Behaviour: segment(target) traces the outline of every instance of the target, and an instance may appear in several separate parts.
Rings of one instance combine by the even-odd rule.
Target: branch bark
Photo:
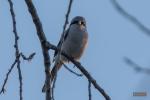
[[[70,57],[66,54],[63,52],[60,53],[64,56],[76,66],[83,74],[92,84],[98,91],[100,93],[104,96],[105,100],[111,100],[111,99],[103,89],[98,85],[96,81],[89,73],[80,63],[81,62],[79,62],[75,60],[71,57]],[[51,49],[56,51],[60,51],[60,49],[59,49],[54,45],[47,42],[46,46],[47,44],[47,49]]]
[[[47,41],[45,34],[43,30],[42,24],[39,18],[35,7],[33,3],[32,4],[32,0],[25,0],[26,4],[28,8],[28,10],[30,13],[33,21],[36,28],[37,34],[40,41],[43,55],[44,59],[45,74],[45,84],[47,88],[48,86],[48,90],[46,92],[46,100],[51,100],[51,93],[50,84],[51,84],[49,72],[50,70],[51,61],[50,63],[50,56],[48,52],[48,49],[46,48],[46,44],[45,44]]]
[[[22,75],[20,65],[20,53],[18,43],[19,38],[16,26],[16,20],[13,6],[13,2],[10,0],[8,0],[8,1],[10,8],[11,17],[12,17],[13,31],[15,38],[15,44],[14,45],[15,51],[16,61],[15,59],[17,66],[19,77],[19,83],[20,85],[19,88],[20,86],[19,91],[20,100],[23,100],[23,96],[22,93],[23,89],[22,86],[23,88],[22,79]],[[13,67],[15,64],[14,62],[14,65],[13,64],[11,68],[13,68]]]

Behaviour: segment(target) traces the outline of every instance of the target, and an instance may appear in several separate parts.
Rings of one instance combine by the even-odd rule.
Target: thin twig
[[[64,56],[74,64],[84,75],[92,84],[98,91],[99,92],[104,96],[105,100],[111,100],[111,99],[103,89],[98,85],[96,81],[89,73],[80,63],[81,62],[79,62],[75,60],[74,59],[63,52],[61,54]],[[51,44],[47,42],[46,44],[48,49],[52,49],[53,50],[58,51],[61,49],[59,49],[54,45]]]
[[[15,43],[14,47],[16,51],[15,54],[16,54],[17,66],[19,76],[19,80],[20,88],[19,87],[20,100],[23,100],[22,91],[22,84],[23,86],[22,81],[22,76],[20,66],[20,56],[18,44],[19,37],[17,32],[16,23],[15,15],[13,7],[13,4],[11,0],[8,0],[10,7],[10,11],[13,23],[13,31],[15,38]]]
[[[54,95],[54,91],[56,84],[57,77],[57,72],[55,73],[56,75],[54,76],[54,80],[52,84],[52,100],[55,100]],[[73,71],[66,66],[68,65],[63,64],[66,69],[70,72],[76,75],[81,77],[82,76],[84,75],[80,74],[79,74]]]
[[[135,63],[135,62],[130,59],[126,57],[125,56],[124,60],[129,66],[130,64],[130,68],[131,66],[136,72],[147,73],[145,74],[150,74],[150,69],[141,67],[141,66]]]
[[[149,36],[150,36],[150,29],[148,28],[143,24],[141,23],[143,22],[141,22],[134,16],[130,14],[126,11],[125,12],[125,8],[124,10],[122,6],[121,8],[121,5],[115,0],[111,0],[111,2],[115,9],[122,15],[124,16],[122,17],[124,17],[131,22],[137,26],[138,28]]]
[[[57,73],[56,71],[54,78],[52,85],[52,100],[55,100],[54,95],[54,91],[56,84],[57,77]]]
[[[17,61],[17,66],[19,77],[19,82],[20,84],[19,89],[20,93],[19,91],[20,95],[20,100],[23,100],[22,91],[22,85],[23,87],[22,78],[22,74],[20,66],[20,60]]]
[[[69,16],[71,11],[73,0],[70,0],[68,8],[66,15],[65,22],[63,26],[63,30],[60,41],[60,45],[59,49],[61,49],[62,43],[63,43],[65,34],[66,28],[69,22]]]
[[[70,69],[66,64],[63,64],[66,69],[70,72],[76,75],[77,76],[81,77],[82,75],[83,77],[83,74],[79,74]]]
[[[64,43],[64,38],[67,25],[69,23],[68,19],[69,21],[70,10],[71,12],[72,4],[73,0],[70,0],[68,8],[66,15],[65,24],[64,22],[63,31],[61,37],[59,46],[57,47],[61,50],[59,51],[58,52],[59,57],[60,57],[62,46],[63,41]],[[52,91],[52,100],[54,100],[54,90],[57,78],[57,71],[55,71],[54,82],[53,80]]]
[[[5,91],[5,86],[8,80],[8,78],[12,70],[17,62],[16,58],[15,60],[8,71],[6,75],[6,77],[3,84],[2,88],[0,92],[0,94],[3,93],[5,93],[6,89]]]
[[[19,78],[19,84],[20,84],[19,88],[19,92],[20,100],[23,100],[23,96],[22,93],[23,89],[22,86],[23,88],[22,75],[20,65],[20,56],[22,56],[24,60],[25,56],[25,54],[24,56],[21,52],[20,54],[18,43],[19,37],[17,32],[16,23],[15,14],[13,6],[13,2],[10,0],[8,0],[8,1],[10,8],[11,18],[12,16],[13,31],[15,39],[14,47],[15,49],[15,57],[16,57],[14,62],[11,66],[11,67],[8,71],[6,75],[6,77],[3,84],[2,88],[0,92],[0,94],[5,92],[5,86],[8,80],[8,78],[10,74],[12,71],[12,70],[15,66],[16,64],[17,66]],[[33,53],[34,54],[30,55],[28,59],[31,60],[35,54]]]
[[[27,57],[22,53],[20,53],[20,54],[23,59],[23,60],[27,60],[28,61],[32,60],[36,53],[35,52],[31,54]]]
[[[89,96],[89,100],[92,100],[91,87],[91,83],[92,82],[88,81],[88,90]]]
[[[50,56],[46,47],[46,44],[47,40],[45,34],[43,30],[42,24],[39,18],[35,7],[32,1],[33,0],[25,0],[28,10],[31,15],[33,21],[36,28],[37,34],[40,41],[43,54],[44,59],[45,75],[46,79],[45,77],[45,86],[48,87],[46,91],[46,100],[51,100],[51,88],[50,90],[51,86],[50,88],[51,83],[50,76],[49,74],[51,62],[50,61]]]
[[[58,52],[58,56],[60,57],[62,46],[62,45],[64,41],[65,34],[66,28],[69,22],[69,16],[71,11],[73,0],[70,0],[67,11],[64,25],[63,26],[63,31],[61,35],[60,42],[59,46],[57,47],[61,50],[59,51]]]

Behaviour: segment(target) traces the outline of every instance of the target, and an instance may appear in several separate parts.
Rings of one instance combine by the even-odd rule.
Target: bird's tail
[[[56,64],[56,61],[53,68],[51,72],[50,73],[51,83],[52,83],[57,74],[58,71],[61,67],[63,63],[61,61],[57,62]],[[42,89],[42,92],[46,92],[49,88],[49,87],[45,85],[47,84],[45,84]]]

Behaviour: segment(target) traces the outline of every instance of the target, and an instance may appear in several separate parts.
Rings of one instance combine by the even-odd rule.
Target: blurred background
[[[97,81],[97,82],[106,92],[113,100],[150,100],[150,74],[135,71],[131,65],[127,64],[124,59],[125,57],[130,59],[143,68],[150,68],[150,53],[149,55],[150,47],[150,38],[145,32],[141,30],[133,23],[119,13],[116,9],[111,1],[114,0],[74,0],[70,14],[69,21],[76,16],[85,16],[87,23],[87,28],[89,35],[89,43],[87,48],[83,56],[80,61],[83,65]],[[24,100],[44,100],[45,96],[41,91],[43,85],[45,80],[45,74],[44,70],[43,57],[39,41],[36,32],[35,27],[33,23],[24,0],[13,0],[15,13],[16,14],[17,28],[20,39],[19,40],[19,48],[25,55],[29,55],[33,52],[37,52],[33,60],[29,62],[23,61],[21,62],[21,66],[23,77],[23,96]],[[63,29],[63,25],[65,20],[65,16],[69,2],[69,0],[32,0],[35,6],[36,6],[37,12],[41,20],[47,39],[53,44],[57,45],[61,35]],[[9,10],[9,5],[7,0],[0,0],[0,68],[0,86],[2,86],[5,78],[6,73],[15,59],[14,36],[12,30],[12,21]],[[56,84],[55,93],[55,100],[88,100],[88,80],[84,77],[78,77],[74,75],[64,68],[59,71]],[[118,0],[118,2],[121,6],[124,9],[130,14],[136,17],[146,27],[150,27],[150,13],[147,12],[150,7],[150,1],[146,0]],[[19,84],[18,75],[16,67],[15,67],[9,77],[9,79],[6,85],[6,90],[5,94],[0,95],[0,100],[11,100],[9,99],[18,100],[19,98]],[[92,100],[104,100],[103,96],[92,86]],[[133,96],[133,92],[146,92],[148,96]],[[73,68],[73,64],[66,64],[70,68],[80,73],[79,69]],[[53,55],[53,51],[50,52],[52,60]]]

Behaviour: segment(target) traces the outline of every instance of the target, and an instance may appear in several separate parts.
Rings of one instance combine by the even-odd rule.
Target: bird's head
[[[86,21],[84,17],[80,16],[77,16],[73,18],[70,25],[79,25],[81,27],[86,27]]]

